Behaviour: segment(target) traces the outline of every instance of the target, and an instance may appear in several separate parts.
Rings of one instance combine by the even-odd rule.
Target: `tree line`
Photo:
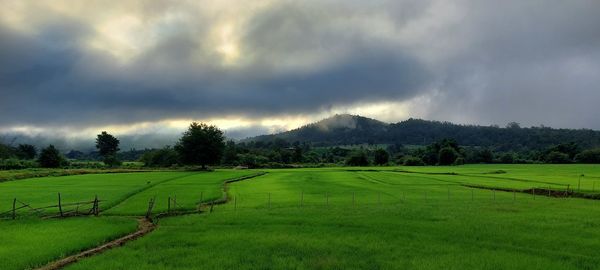
[[[543,149],[528,151],[499,151],[490,147],[461,145],[454,139],[448,138],[439,140],[425,146],[394,144],[361,144],[341,146],[317,146],[312,142],[289,141],[282,138],[274,137],[270,140],[246,141],[242,142],[226,141],[223,132],[215,126],[193,122],[173,146],[166,146],[160,149],[130,150],[126,156],[120,152],[119,139],[105,131],[97,135],[94,154],[107,166],[116,167],[121,165],[122,160],[139,160],[149,167],[198,166],[203,169],[210,165],[237,166],[252,168],[267,167],[276,168],[306,166],[338,166],[401,165],[411,166],[428,165],[460,165],[470,163],[600,163],[600,148],[585,149],[575,142],[552,145]],[[0,143],[0,168],[47,167],[52,168],[68,166],[69,162],[52,144],[38,151],[34,145],[21,144],[13,147]],[[73,150],[66,155],[72,159]],[[83,153],[78,152],[79,157],[87,157]]]

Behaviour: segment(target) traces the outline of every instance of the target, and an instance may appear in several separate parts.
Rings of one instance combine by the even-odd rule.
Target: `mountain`
[[[263,142],[281,139],[291,142],[304,142],[311,143],[315,146],[327,146],[361,144],[392,144],[415,145],[426,145],[445,138],[454,138],[460,145],[471,146],[489,147],[501,151],[513,151],[543,149],[553,145],[573,142],[584,148],[600,147],[600,131],[585,129],[557,129],[546,127],[536,127],[522,128],[515,122],[504,128],[496,126],[461,125],[448,122],[431,121],[418,119],[412,119],[390,124],[357,115],[341,114],[292,130],[276,134],[259,136],[247,139],[245,141]]]
[[[263,135],[248,139],[250,141],[269,141],[276,138],[283,139],[289,142],[310,142],[317,145],[336,145],[359,144],[371,142],[373,138],[373,134],[385,134],[388,130],[389,124],[377,120],[355,115],[341,114],[320,121],[315,123],[309,124],[293,130],[271,135]]]

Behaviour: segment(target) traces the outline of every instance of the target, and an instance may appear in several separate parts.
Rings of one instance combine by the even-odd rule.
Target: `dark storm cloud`
[[[475,123],[503,123],[514,121],[530,124],[600,128],[595,116],[600,98],[600,23],[599,1],[431,1],[329,1],[279,2],[248,15],[238,31],[240,63],[231,66],[223,65],[222,55],[214,51],[213,28],[217,26],[210,16],[193,14],[192,9],[174,3],[169,7],[146,7],[143,21],[173,10],[190,15],[184,22],[161,30],[158,40],[125,63],[105,52],[90,49],[85,41],[99,33],[84,19],[65,19],[49,10],[39,15],[50,17],[33,35],[0,23],[0,127],[25,125],[56,126],[88,126],[138,122],[174,118],[204,118],[227,115],[241,115],[251,117],[314,113],[334,106],[383,101],[408,101],[415,97],[424,97],[429,101],[419,117]]]
[[[0,123],[4,125],[33,124],[37,125],[56,124],[85,125],[123,123],[181,117],[205,117],[233,114],[264,116],[285,113],[302,113],[359,101],[378,101],[391,98],[406,99],[424,89],[430,79],[428,72],[417,59],[392,46],[367,40],[357,34],[337,33],[316,21],[312,21],[306,12],[293,12],[293,17],[280,14],[282,7],[253,17],[250,28],[241,43],[259,59],[253,65],[236,69],[226,69],[210,63],[218,61],[214,55],[204,53],[199,63],[188,61],[202,42],[192,38],[193,34],[185,31],[162,41],[125,68],[106,60],[106,56],[82,52],[80,48],[54,45],[44,37],[34,38],[20,37],[3,28],[2,33],[10,42],[1,46],[4,63],[20,64],[20,69],[7,67],[2,76],[3,112],[0,116]],[[301,61],[303,56],[294,53],[320,58],[325,65],[309,64],[307,68],[295,68],[287,71],[277,69],[277,61]],[[346,52],[334,61],[326,59],[329,55],[312,51],[319,42],[328,50]],[[76,39],[80,34],[79,30],[71,32],[71,27],[63,27],[62,40]],[[204,30],[195,29],[193,35],[202,35]],[[284,30],[282,24],[288,25]]]
[[[462,52],[452,56],[451,60],[439,64],[440,83],[438,96],[425,116],[472,123],[501,124],[516,121],[528,125],[548,125],[557,127],[588,128],[600,129],[600,123],[597,119],[598,110],[596,105],[600,99],[600,18],[596,13],[600,8],[600,1],[519,1],[494,5],[484,1],[476,2],[464,7],[464,15],[458,24],[462,28],[453,28],[449,34],[469,42],[461,44]]]

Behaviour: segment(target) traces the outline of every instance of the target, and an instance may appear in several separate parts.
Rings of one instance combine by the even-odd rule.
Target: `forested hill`
[[[290,142],[306,142],[311,143],[315,146],[327,146],[361,144],[367,143],[376,144],[427,145],[445,138],[454,138],[460,145],[489,147],[501,151],[536,149],[543,149],[553,145],[573,142],[584,148],[591,148],[600,146],[600,131],[584,129],[555,129],[547,127],[537,127],[523,128],[514,123],[503,128],[495,126],[460,125],[447,122],[430,121],[417,119],[410,119],[393,124],[389,124],[365,117],[350,115],[336,115],[330,118],[289,131],[271,135],[264,135],[248,139],[245,141],[260,141],[265,142],[280,138]]]

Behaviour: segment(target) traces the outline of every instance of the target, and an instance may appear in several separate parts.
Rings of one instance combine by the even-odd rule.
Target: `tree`
[[[299,163],[301,163],[303,160],[303,149],[302,149],[299,145],[299,144],[294,146],[292,156],[292,162]]]
[[[217,164],[221,159],[225,145],[223,132],[215,126],[211,126],[201,123],[193,122],[177,143],[175,149],[179,154],[181,163],[188,165],[201,165],[203,169],[208,165]]]
[[[598,149],[592,149],[583,151],[577,155],[576,154],[575,160],[579,163],[597,164],[600,163],[600,148],[596,148]]]
[[[572,143],[562,143],[554,146],[547,149],[547,153],[556,152],[558,152],[563,153],[568,155],[570,159],[573,159],[579,152],[579,147],[576,143],[570,142]]]
[[[450,165],[454,163],[458,156],[458,155],[455,149],[451,147],[445,147],[439,150],[439,157],[438,159],[439,165]]]
[[[224,151],[223,157],[222,164],[231,165],[235,165],[238,163],[237,150],[235,142],[230,140],[226,144]]]
[[[369,162],[366,153],[363,151],[359,151],[355,152],[347,159],[346,164],[350,166],[368,166],[369,164]]]
[[[0,159],[4,159],[13,158],[14,156],[14,148],[11,147],[7,145],[0,143]]]
[[[120,149],[118,148],[120,141],[112,135],[107,133],[106,131],[102,131],[102,133],[97,135],[96,143],[96,147],[99,151],[99,154],[103,157],[103,161],[106,165],[113,166],[121,164],[117,157],[117,153]]]
[[[388,163],[389,161],[389,155],[387,151],[383,149],[376,149],[374,153],[374,164],[379,165],[384,165]]]
[[[484,148],[486,149],[483,149],[477,153],[478,162],[481,163],[493,163],[493,157],[494,159],[493,153],[490,149]]]
[[[164,148],[145,152],[141,157],[140,161],[144,162],[144,166],[151,167],[169,167],[177,163],[178,157],[177,152],[173,150],[169,145]]]
[[[37,149],[33,145],[27,144],[19,144],[16,150],[17,157],[20,159],[29,160],[34,159],[37,153]]]
[[[49,145],[48,147],[41,150],[40,155],[38,161],[41,167],[48,168],[56,168],[61,166],[65,161],[64,159],[59,152],[53,145]]]

